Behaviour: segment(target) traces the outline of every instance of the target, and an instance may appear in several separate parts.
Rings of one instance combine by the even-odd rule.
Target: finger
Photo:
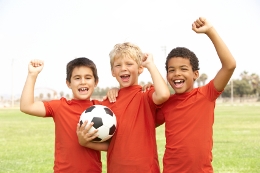
[[[98,133],[98,129],[96,129],[92,131],[87,133],[86,136],[90,137],[89,138],[93,136],[98,135],[97,131]]]
[[[142,61],[145,62],[148,56],[146,53],[143,55]]]
[[[83,132],[86,128],[86,126],[88,122],[87,120],[85,121],[83,122],[85,123],[82,123],[82,119],[79,124],[80,125],[79,130],[79,131]]]
[[[43,63],[41,60],[34,59],[36,60],[32,60],[31,63],[31,65],[34,67],[38,67],[44,64]]]
[[[110,102],[115,102],[116,100],[117,95],[118,97],[118,89],[112,89],[110,92],[110,100],[109,98]]]
[[[196,21],[195,20],[193,24],[195,25],[195,28],[199,28],[200,26],[200,24]]]
[[[116,89],[115,88],[114,93],[115,99],[118,95],[118,89]]]
[[[199,20],[204,24],[206,22],[206,18],[202,17],[199,17]]]
[[[80,129],[80,123],[78,123],[77,126],[76,131],[78,132]]]
[[[196,32],[198,32],[199,26],[198,28],[194,22],[192,25],[192,30]]]
[[[95,122],[91,122],[87,125],[86,126],[84,132],[85,134],[90,132],[90,130],[92,127],[94,123]]]
[[[203,24],[203,22],[199,19],[197,19],[196,22],[199,26],[202,26]]]
[[[110,91],[109,91],[106,97],[106,99],[107,97],[109,101],[111,104],[114,100],[114,96],[112,92]]]
[[[113,102],[117,101],[116,100],[117,95],[118,97],[118,90],[114,90],[113,93]]]
[[[91,141],[97,137],[98,137],[98,132],[97,134],[98,130],[96,128],[94,131],[86,133],[84,137],[86,139],[84,140]]]

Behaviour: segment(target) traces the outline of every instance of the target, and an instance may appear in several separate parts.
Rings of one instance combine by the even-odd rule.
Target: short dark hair
[[[189,59],[190,63],[192,67],[192,70],[195,71],[200,69],[199,66],[199,61],[195,54],[196,53],[194,53],[188,49],[184,47],[177,47],[173,49],[172,49],[170,53],[168,55],[166,59],[165,67],[167,72],[168,72],[168,61],[172,58],[180,57],[184,58]]]
[[[76,58],[72,60],[67,64],[66,71],[66,80],[69,82],[71,82],[72,70],[73,72],[74,68],[83,66],[88,67],[92,70],[95,80],[95,82],[98,81],[99,77],[98,79],[97,69],[95,63],[91,60],[85,57],[78,57],[80,58]]]

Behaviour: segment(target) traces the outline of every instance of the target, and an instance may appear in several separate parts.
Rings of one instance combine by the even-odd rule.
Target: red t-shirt
[[[165,119],[166,150],[165,151],[163,161],[163,173],[209,173],[213,172],[212,163],[212,152],[213,140],[212,138],[213,132],[212,128],[214,120],[214,116],[215,102],[217,98],[221,93],[214,88],[213,81],[210,81],[208,85],[194,89],[190,92],[182,94],[175,94],[170,97],[168,101],[165,102],[157,114],[159,120]],[[160,117],[164,115],[164,118]]]
[[[61,100],[55,100],[44,102],[44,104],[46,111],[46,117],[53,117],[55,124],[55,151],[54,172],[57,173],[101,173],[102,171],[101,155],[100,151],[93,150],[82,146],[80,146],[76,132],[76,128],[79,121],[80,116],[85,109],[93,105],[93,101],[83,100],[73,100],[69,101],[64,98],[59,99]]]
[[[159,173],[160,171],[158,162],[158,158],[156,142],[155,125],[155,110],[157,107],[152,100],[153,88],[147,92],[143,93],[141,91],[142,87],[138,85],[134,85],[129,87],[120,89],[117,99],[116,103],[109,103],[108,99],[101,103],[111,108],[115,114],[117,119],[117,129],[114,135],[111,140],[108,150],[107,155],[107,167],[108,173]]]

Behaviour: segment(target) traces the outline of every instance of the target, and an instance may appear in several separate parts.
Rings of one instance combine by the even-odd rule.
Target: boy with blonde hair
[[[119,84],[119,88],[117,102],[111,104],[107,99],[101,103],[111,108],[117,117],[118,126],[116,131],[109,144],[107,143],[94,143],[88,142],[96,137],[96,134],[92,134],[88,133],[89,125],[85,131],[86,122],[80,128],[79,124],[77,131],[80,144],[84,146],[99,150],[107,150],[107,169],[108,173],[159,173],[160,171],[158,160],[155,129],[155,113],[157,108],[169,98],[170,94],[168,87],[153,61],[153,58],[151,54],[144,54],[139,47],[133,44],[127,42],[120,44],[116,44],[110,54],[110,61],[112,76],[115,77]],[[145,66],[151,74],[154,86],[147,92],[142,92],[142,87],[138,83],[138,77],[143,71]]]

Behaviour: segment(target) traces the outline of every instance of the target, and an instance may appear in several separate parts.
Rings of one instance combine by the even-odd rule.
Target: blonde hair
[[[126,43],[116,44],[113,49],[109,54],[110,58],[110,60],[111,70],[113,67],[114,61],[119,58],[122,58],[127,56],[133,59],[138,65],[139,66],[141,66],[143,55],[142,51],[141,50],[138,46],[128,42],[124,42]]]

